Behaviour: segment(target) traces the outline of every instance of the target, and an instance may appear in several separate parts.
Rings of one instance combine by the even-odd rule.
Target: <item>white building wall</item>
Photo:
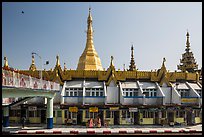
[[[118,104],[119,102],[119,87],[116,85],[115,85],[114,81],[111,81],[109,85],[108,87],[107,85],[107,103],[112,103],[110,104],[114,103],[115,105],[115,103]]]

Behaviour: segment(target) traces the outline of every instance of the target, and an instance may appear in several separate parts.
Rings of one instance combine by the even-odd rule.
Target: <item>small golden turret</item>
[[[30,66],[29,70],[34,71],[36,70],[35,62],[34,57],[34,55],[32,55],[32,64]]]
[[[64,63],[64,71],[66,71],[67,70],[66,65],[66,63]]]
[[[8,61],[6,55],[4,58],[4,67],[8,67]]]
[[[56,66],[60,66],[59,57],[59,55],[56,56],[57,61],[56,62]]]

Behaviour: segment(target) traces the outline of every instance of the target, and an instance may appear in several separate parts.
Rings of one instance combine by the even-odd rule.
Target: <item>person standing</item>
[[[97,126],[99,129],[101,126],[101,121],[100,117],[98,117]]]
[[[93,119],[91,118],[89,122],[89,127],[92,128],[93,126]]]

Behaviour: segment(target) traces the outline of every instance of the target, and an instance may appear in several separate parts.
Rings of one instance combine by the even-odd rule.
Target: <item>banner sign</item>
[[[129,108],[129,112],[138,112],[138,108]]]
[[[119,109],[119,107],[110,107],[110,111],[118,111]]]
[[[89,112],[98,112],[98,108],[96,107],[90,107],[89,110]]]
[[[69,107],[69,112],[78,112],[78,108],[76,107]]]

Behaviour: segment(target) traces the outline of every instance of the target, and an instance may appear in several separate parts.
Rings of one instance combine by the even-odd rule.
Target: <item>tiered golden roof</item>
[[[92,21],[92,17],[90,11],[91,10],[89,7],[89,15],[87,21],[88,26],[86,27],[88,28],[87,31],[87,35],[86,46],[81,56],[80,56],[77,68],[77,70],[101,70],[103,69],[101,63],[100,59],[94,47],[93,40],[93,36]]]
[[[181,58],[180,63],[182,64],[178,65],[178,69],[184,72],[186,71],[191,72],[196,72],[194,71],[198,69],[198,66],[196,62],[192,52],[190,52],[190,47],[189,36],[190,36],[188,32],[187,31],[186,37],[187,35],[186,47],[185,51],[187,51],[183,54],[182,55],[182,60]]]

